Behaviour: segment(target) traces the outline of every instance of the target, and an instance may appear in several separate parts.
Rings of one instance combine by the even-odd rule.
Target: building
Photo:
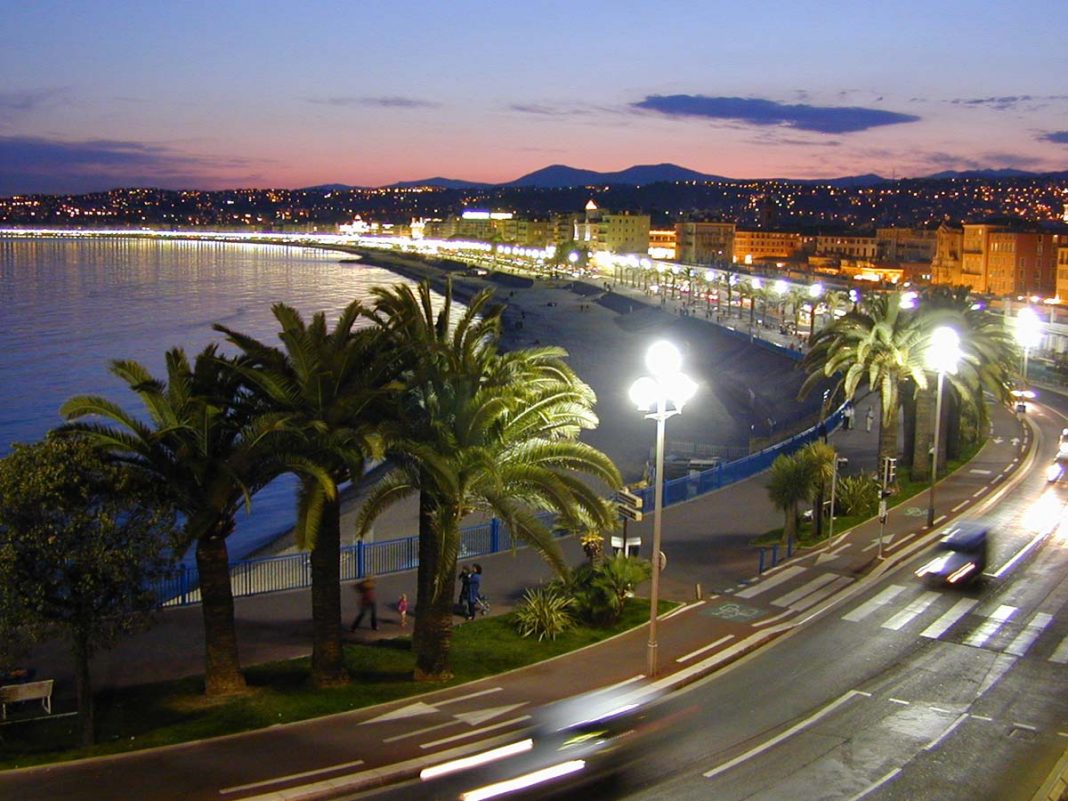
[[[587,203],[582,221],[576,224],[576,233],[575,240],[593,252],[607,252],[619,254],[635,254],[646,255],[649,249],[650,239],[650,215],[622,213],[613,213],[598,208],[592,200]]]
[[[961,269],[961,282],[976,291],[1000,296],[1019,295],[1033,295],[1052,298],[1056,291],[1056,264],[1058,246],[1067,241],[1063,233],[1056,233],[1016,220],[1000,222],[964,223],[963,230]]]
[[[961,284],[961,256],[963,248],[963,230],[961,226],[944,222],[935,230],[935,251],[931,261],[931,283],[955,286]]]
[[[1056,296],[1063,302],[1068,301],[1068,243],[1058,244],[1057,253],[1056,282],[1055,284]]]
[[[876,229],[876,239],[878,250],[878,258],[898,262],[930,262],[934,259],[937,246],[937,231],[933,229],[904,227],[887,227]]]
[[[819,235],[815,237],[815,256],[836,256],[856,260],[874,260],[878,258],[879,252],[877,238],[873,236],[849,235],[838,234],[834,235]]]
[[[683,263],[705,265],[729,263],[734,257],[735,222],[681,222],[675,224],[676,260]]]
[[[802,249],[802,237],[800,233],[780,231],[736,229],[734,234],[733,259],[736,263],[751,264],[764,260],[785,259],[794,258]]]
[[[677,249],[676,231],[672,229],[664,230],[650,230],[649,235],[649,256],[654,259],[672,261],[676,261]]]

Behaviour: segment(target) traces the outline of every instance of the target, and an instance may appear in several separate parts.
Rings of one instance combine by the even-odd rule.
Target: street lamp
[[[1038,316],[1030,306],[1021,307],[1017,317],[1016,339],[1024,350],[1023,375],[1023,380],[1026,385],[1028,379],[1028,363],[1030,349],[1038,345],[1041,337],[1041,326]]]
[[[681,372],[682,355],[672,343],[662,340],[651,345],[646,354],[646,366],[653,375],[640,377],[631,386],[629,396],[639,410],[649,412],[645,418],[655,420],[657,424],[652,557],[650,623],[647,656],[647,676],[654,676],[657,671],[657,629],[659,590],[659,576],[661,569],[661,515],[663,502],[665,421],[670,417],[681,412],[684,405],[694,394],[697,387],[693,380]]]
[[[944,377],[946,373],[955,373],[961,356],[959,335],[954,329],[947,326],[940,326],[932,332],[926,355],[927,366],[938,373],[933,445],[931,451],[931,471],[927,525],[933,527],[935,514],[935,492],[940,434],[940,426]]]

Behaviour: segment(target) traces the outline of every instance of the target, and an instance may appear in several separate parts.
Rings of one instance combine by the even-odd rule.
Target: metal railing
[[[791,453],[821,436],[821,426],[815,426],[759,452],[680,478],[664,482],[664,507],[680,503],[750,477],[768,469],[778,455]],[[240,597],[305,588],[311,585],[310,555],[307,551],[291,554],[241,560],[230,563],[233,596]],[[359,542],[341,547],[341,581],[351,581],[370,575],[381,575],[415,569],[418,565],[418,536],[406,537],[370,543]],[[461,530],[460,558],[468,558],[502,552],[513,548],[513,540],[507,527],[497,518]],[[186,606],[200,602],[196,566],[179,565],[164,579],[156,583],[156,594],[164,607]],[[830,433],[842,424],[843,411],[840,407],[824,421],[823,429]],[[647,487],[633,491],[642,497],[644,509],[652,509],[654,488]],[[553,516],[546,513],[541,517],[544,522],[551,524]],[[568,535],[567,531],[557,530],[559,536]],[[515,547],[522,547],[521,542],[514,542]]]

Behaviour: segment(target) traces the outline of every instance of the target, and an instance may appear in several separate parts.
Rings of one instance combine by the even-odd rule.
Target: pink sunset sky
[[[663,161],[732,178],[821,178],[873,172],[907,178],[940,171],[1011,167],[1039,172],[1068,169],[1068,54],[1061,39],[1068,24],[1068,3],[1022,0],[1012,4],[973,0],[869,3],[798,0],[786,2],[465,2],[181,2],[17,0],[4,6],[5,45],[0,54],[0,194],[81,192],[127,186],[176,188],[297,187],[328,183],[374,186],[436,176],[502,183],[553,163],[604,171]]]

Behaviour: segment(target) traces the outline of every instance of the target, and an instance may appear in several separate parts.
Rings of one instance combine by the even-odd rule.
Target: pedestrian
[[[466,608],[469,592],[470,570],[467,566],[463,566],[461,570],[459,578],[460,586],[460,590],[458,602],[458,606],[460,613],[466,615]]]
[[[866,431],[870,433],[872,430],[874,418],[873,408],[869,405],[867,409],[866,416]]]
[[[359,596],[359,610],[349,630],[354,632],[359,626],[366,614],[370,612],[371,629],[378,630],[375,591],[375,579],[369,576],[360,581],[355,585],[355,589]]]
[[[854,409],[852,403],[847,403],[844,412],[844,426],[846,430],[852,430],[854,421]]]
[[[408,600],[406,594],[401,594],[401,595],[397,603],[397,608],[400,618],[400,627],[406,629],[408,608]]]
[[[467,603],[466,608],[466,619],[473,620],[475,616],[480,595],[480,590],[482,567],[476,562],[469,573]]]

